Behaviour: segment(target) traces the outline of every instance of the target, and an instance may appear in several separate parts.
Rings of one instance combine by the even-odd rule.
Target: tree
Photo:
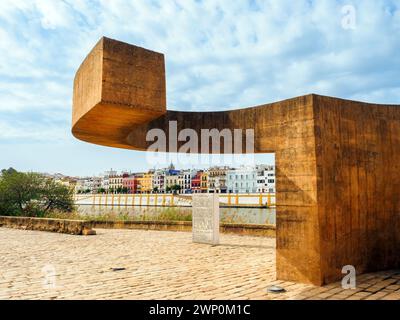
[[[153,193],[158,193],[159,189],[158,187],[154,187],[153,189]]]
[[[0,180],[0,210],[1,214],[6,215],[39,216],[43,216],[47,213],[56,210],[68,212],[73,211],[73,189],[56,182],[52,179],[36,173],[24,173],[15,171],[3,171]]]
[[[40,201],[42,204],[41,210],[45,213],[50,212],[48,211],[58,210],[66,212],[71,212],[73,209],[73,189],[56,182],[52,179],[47,178],[42,181],[42,185],[40,195]]]
[[[176,184],[174,185],[173,185],[171,189],[175,195],[178,191],[182,190],[181,189],[181,186]]]
[[[9,169],[2,169],[1,172],[2,175],[9,173],[15,173],[17,172],[14,168],[10,167]]]

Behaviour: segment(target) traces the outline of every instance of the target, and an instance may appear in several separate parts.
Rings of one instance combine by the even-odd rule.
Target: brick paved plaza
[[[97,236],[76,236],[44,232],[19,230],[0,228],[0,299],[396,299],[400,299],[400,270],[357,276],[357,290],[343,290],[339,283],[320,288],[314,286],[275,281],[275,239],[221,234],[221,245],[215,247],[192,243],[191,233],[178,232],[128,230],[111,230],[97,229]],[[287,290],[283,295],[266,294],[266,288],[272,284],[279,284]],[[113,270],[113,268],[126,268],[122,270]]]

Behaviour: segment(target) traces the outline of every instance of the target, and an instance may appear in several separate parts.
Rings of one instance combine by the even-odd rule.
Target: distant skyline
[[[133,174],[138,173],[145,173],[152,170],[168,169],[171,166],[165,166],[163,167],[154,167],[146,169],[140,170],[134,170],[127,168],[120,169],[111,167],[112,168],[106,168],[98,173],[90,175],[69,175],[62,172],[38,172],[45,174],[61,174],[65,176],[76,177],[97,177],[105,174],[108,172],[113,171],[118,174],[129,173]],[[188,170],[205,170],[209,169],[214,166],[184,166],[180,167],[174,165],[175,170],[181,171]],[[253,167],[267,165],[275,165],[273,154],[272,157],[271,159],[265,159],[269,162],[258,162],[253,165]],[[225,166],[234,169],[238,169],[242,167],[250,167],[243,164],[243,166]],[[222,167],[224,166],[216,165],[215,166]]]
[[[0,5],[0,156],[0,168],[13,167],[20,171],[58,172],[73,176],[96,175],[110,168],[143,171],[154,167],[143,152],[116,149],[93,145],[76,140],[71,133],[72,86],[74,74],[89,51],[103,35],[163,53],[166,59],[167,103],[169,109],[190,111],[225,110],[268,103],[312,93],[377,103],[400,104],[400,2],[395,0],[335,1],[290,0],[270,1],[177,1],[27,0],[1,0]],[[273,164],[273,155],[255,155],[255,163]],[[350,26],[346,26],[349,16],[352,20]]]

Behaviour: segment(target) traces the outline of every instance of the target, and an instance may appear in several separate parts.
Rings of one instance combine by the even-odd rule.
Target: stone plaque
[[[193,194],[192,203],[192,228],[193,242],[199,243],[203,243],[215,245],[219,244],[219,198],[218,194]]]

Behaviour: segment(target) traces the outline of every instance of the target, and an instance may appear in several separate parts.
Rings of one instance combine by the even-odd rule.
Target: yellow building
[[[136,190],[135,193],[142,193],[142,183],[144,179],[143,180],[143,176],[144,174],[142,173],[135,173],[136,186]]]
[[[208,172],[201,172],[201,181],[200,185],[201,193],[206,193],[208,192],[209,184],[209,176]]]
[[[151,193],[153,190],[153,179],[154,173],[152,172],[147,172],[149,173],[144,173],[142,177],[138,178],[138,184],[140,184],[141,188],[141,193]]]

